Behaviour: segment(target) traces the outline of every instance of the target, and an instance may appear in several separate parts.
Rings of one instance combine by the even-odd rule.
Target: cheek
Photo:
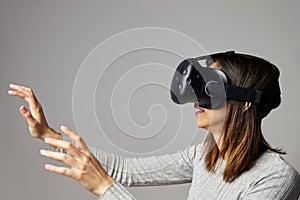
[[[218,125],[222,126],[224,124],[226,116],[226,110],[224,109],[220,110],[217,110],[212,112],[210,117],[211,119],[211,124]]]

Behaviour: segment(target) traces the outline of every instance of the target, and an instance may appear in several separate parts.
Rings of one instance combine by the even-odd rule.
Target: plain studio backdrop
[[[206,133],[196,128],[194,114],[195,110],[191,104],[180,107],[171,102],[167,88],[172,74],[181,58],[172,51],[181,45],[184,52],[182,56],[197,56],[207,52],[217,52],[230,49],[263,57],[278,66],[281,72],[280,83],[282,91],[282,104],[263,121],[263,131],[267,140],[272,146],[281,148],[288,153],[283,157],[299,171],[300,167],[299,100],[300,73],[299,60],[300,50],[299,1],[200,1],[159,0],[149,1],[118,1],[38,0],[0,0],[0,75],[1,133],[0,146],[1,150],[0,191],[1,199],[31,199],[56,200],[71,199],[76,200],[97,198],[71,179],[50,173],[43,168],[44,164],[52,161],[39,155],[39,149],[48,148],[43,142],[30,138],[27,127],[18,110],[24,101],[7,95],[8,83],[17,83],[33,88],[42,104],[50,125],[57,130],[61,124],[67,125],[81,134],[88,144],[117,154],[129,156],[149,156],[170,153],[202,141]],[[187,197],[189,184],[167,186],[130,188],[137,199],[172,199],[181,200]],[[113,52],[137,43],[137,49],[118,56],[108,65],[98,60],[91,61],[88,56],[92,50],[107,39],[123,32],[137,34],[136,38],[126,35],[120,44],[106,42],[107,47],[98,46],[105,53],[94,55],[98,58],[108,58]],[[161,35],[167,32],[171,36],[160,39],[159,35],[151,34],[146,38],[138,32],[125,32],[128,30],[150,30],[158,30]],[[182,42],[184,38],[192,39],[203,46],[203,51],[190,50]],[[167,50],[162,47],[144,48],[143,41],[161,44],[172,45]],[[95,64],[94,68],[84,67],[84,61]]]

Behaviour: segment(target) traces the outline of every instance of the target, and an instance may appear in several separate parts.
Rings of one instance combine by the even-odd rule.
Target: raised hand
[[[9,95],[18,97],[25,100],[27,102],[29,106],[29,110],[25,106],[21,106],[20,108],[20,112],[24,118],[25,118],[28,123],[29,131],[32,136],[36,138],[43,139],[47,137],[57,138],[57,139],[61,137],[60,133],[56,133],[53,129],[49,127],[47,122],[41,105],[37,99],[32,89],[25,87],[20,85],[10,84],[10,90],[8,92]]]
[[[41,154],[47,157],[64,163],[70,166],[70,168],[64,167],[60,167],[48,164],[44,165],[46,169],[52,172],[72,178],[82,185],[85,188],[91,192],[99,196],[103,194],[106,189],[112,185],[115,181],[108,175],[99,162],[93,155],[90,151],[81,137],[76,133],[70,129],[64,126],[61,126],[61,130],[71,139],[75,142],[75,146],[69,142],[55,139],[51,138],[45,138],[45,142],[55,147],[65,149],[69,154],[69,155],[59,152],[55,152],[47,150],[41,150]]]

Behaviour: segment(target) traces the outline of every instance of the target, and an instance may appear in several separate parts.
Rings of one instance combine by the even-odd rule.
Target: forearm
[[[182,183],[186,183],[192,180],[193,169],[192,162],[188,157],[189,152],[194,148],[192,147],[183,151],[173,154],[161,156],[154,156],[146,158],[126,158],[105,152],[95,148],[89,148],[94,155],[99,161],[108,174],[117,181],[126,186],[135,186],[158,185],[175,184]]]
[[[193,164],[194,156],[196,151],[201,151],[202,144],[197,146],[192,146],[182,151],[173,154],[161,156],[154,156],[146,158],[128,158],[122,157],[109,153],[105,152],[93,147],[89,147],[90,151],[97,159],[101,164],[105,171],[116,181],[120,183],[125,186],[135,186],[158,185],[175,184],[191,182],[192,178],[193,170]],[[62,135],[62,140],[72,142],[66,135]]]

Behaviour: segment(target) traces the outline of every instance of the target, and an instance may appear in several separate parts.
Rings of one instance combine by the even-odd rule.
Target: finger
[[[49,164],[45,164],[45,169],[47,169],[47,170],[52,172],[58,174],[70,177],[75,179],[76,178],[76,174],[70,169],[65,167],[59,167]]]
[[[21,106],[20,109],[20,111],[22,115],[26,120],[29,126],[34,127],[38,124],[38,121],[35,119],[33,117],[30,112],[25,106]]]
[[[38,101],[32,89],[22,86],[13,84],[10,84],[10,88],[15,90],[16,91],[21,95],[24,96],[24,100],[26,100],[29,104],[30,108],[33,109],[39,108],[39,106],[40,106]]]
[[[62,162],[72,167],[76,167],[78,164],[75,159],[71,157],[66,154],[58,152],[49,151],[45,150],[41,149],[43,150],[40,150],[40,154],[46,157]]]
[[[81,136],[80,136],[72,130],[71,129],[67,127],[62,125],[60,128],[61,128],[61,132],[62,131],[73,140],[78,148],[84,151],[85,152],[89,152],[89,150],[87,146],[83,140]]]
[[[79,158],[83,157],[82,156],[81,153],[74,145],[69,142],[65,141],[52,138],[45,138],[45,143],[46,143],[53,146],[57,148],[61,148],[67,151],[73,156]]]
[[[29,88],[21,85],[13,84],[9,84],[9,86],[11,89],[20,90],[25,90],[29,91],[31,89]]]
[[[14,90],[19,92],[23,93],[23,94],[28,96],[29,95],[29,91],[30,89],[20,85],[10,84],[9,87]]]
[[[13,90],[9,90],[8,93],[10,96],[17,96],[23,99],[25,98],[25,95],[22,93],[18,91]]]

